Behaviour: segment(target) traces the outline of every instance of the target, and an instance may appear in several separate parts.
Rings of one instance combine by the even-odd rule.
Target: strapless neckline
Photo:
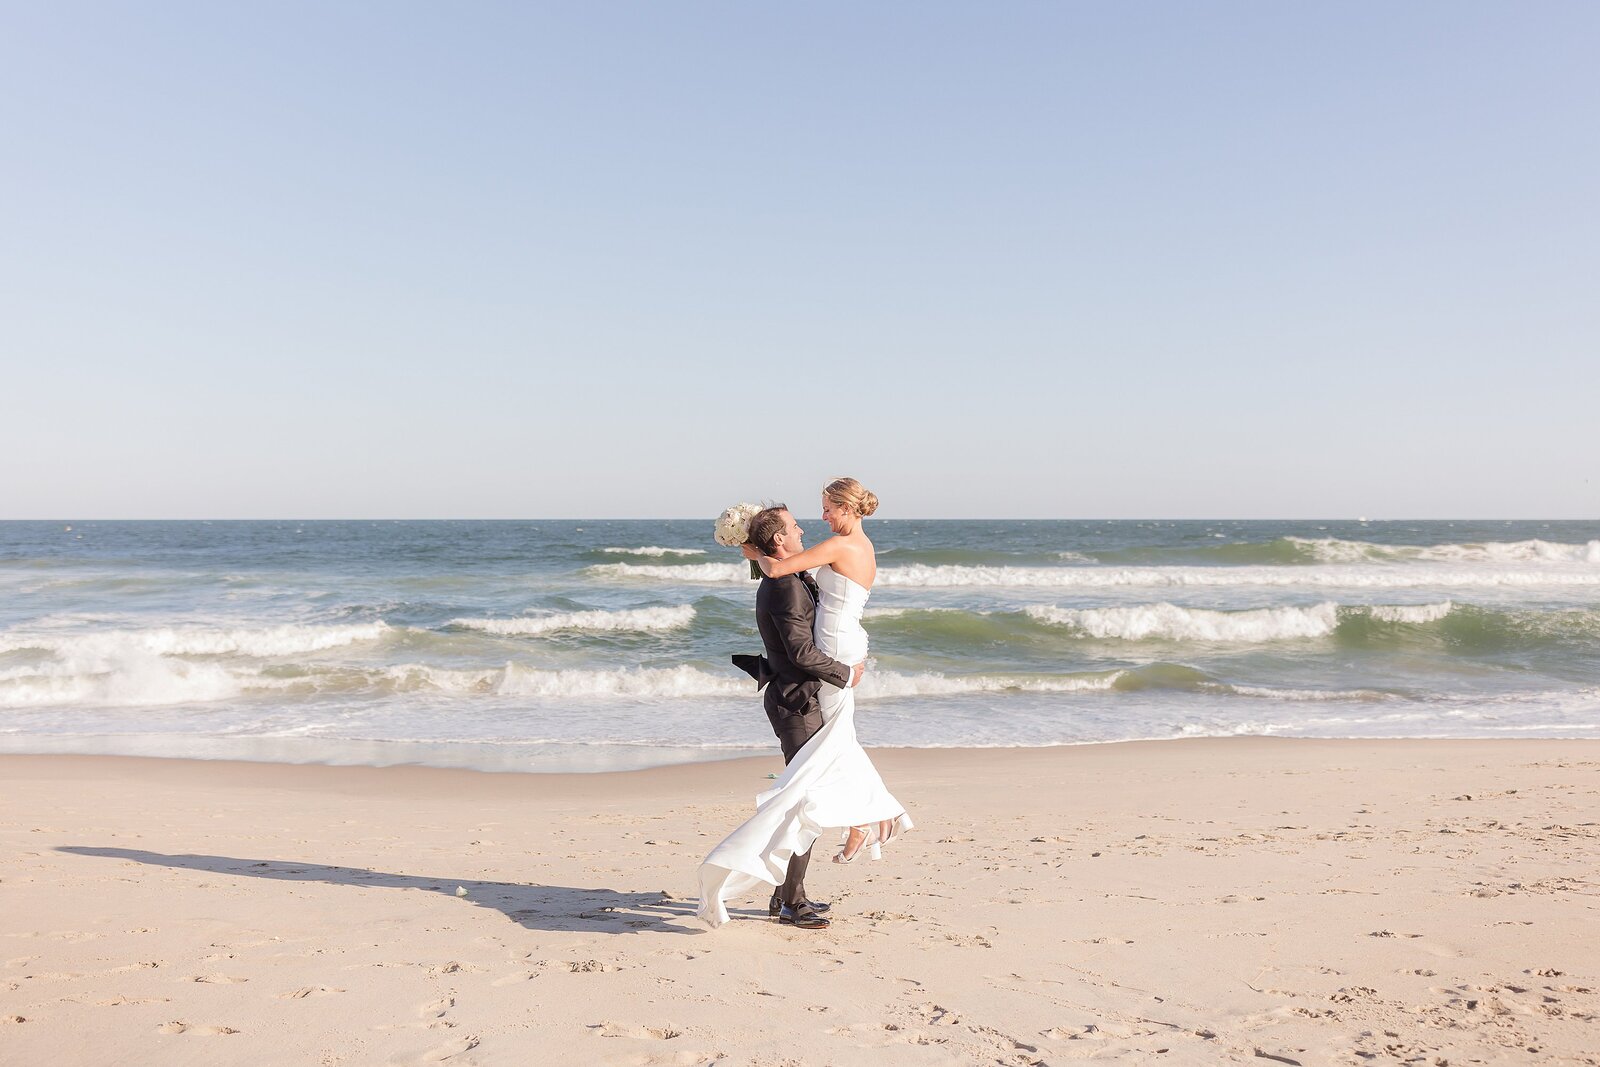
[[[872,589],[866,586],[836,570],[831,564],[826,564],[818,568],[818,571],[826,570],[833,575],[855,586],[863,592],[870,595]]]

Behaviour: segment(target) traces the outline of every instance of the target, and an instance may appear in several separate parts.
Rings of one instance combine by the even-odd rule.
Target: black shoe
[[[792,907],[781,904],[777,920],[781,924],[793,925],[802,929],[823,929],[831,926],[831,920],[817,911],[815,906],[808,901]]]
[[[769,916],[774,918],[779,915],[782,905],[778,895],[775,891],[769,899]],[[831,905],[827,903],[816,902],[807,900],[807,904],[818,913],[825,914],[831,910]]]

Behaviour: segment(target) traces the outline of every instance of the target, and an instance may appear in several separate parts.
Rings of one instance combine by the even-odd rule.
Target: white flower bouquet
[[[743,546],[749,539],[748,525],[751,519],[763,509],[758,505],[747,503],[741,503],[725,509],[716,521],[714,529],[714,538],[718,544],[729,547]],[[750,564],[751,579],[759,579],[762,575],[758,563],[752,560]]]

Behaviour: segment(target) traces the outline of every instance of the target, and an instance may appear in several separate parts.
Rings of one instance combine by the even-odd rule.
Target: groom
[[[816,583],[807,572],[776,579],[763,578],[756,596],[757,623],[765,651],[765,657],[734,655],[733,662],[757,680],[759,690],[764,687],[764,707],[779,742],[786,766],[823,725],[817,694],[822,681],[842,688],[858,684],[866,664],[852,667],[827,657],[814,646],[813,633],[818,593]],[[779,922],[805,929],[827,928],[829,905],[807,900],[803,883],[810,856],[809,849],[790,858],[785,882],[773,893],[768,910]],[[782,559],[803,552],[802,531],[784,504],[777,504],[760,511],[748,523],[749,544],[760,553]]]

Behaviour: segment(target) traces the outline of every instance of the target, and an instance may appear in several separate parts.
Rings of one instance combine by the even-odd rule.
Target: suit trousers
[[[812,710],[802,714],[785,711],[775,713],[773,708],[767,708],[768,715],[778,740],[786,766],[823,725],[820,710]],[[796,853],[790,858],[785,881],[777,891],[780,902],[793,906],[806,900],[804,881],[810,858],[810,848],[804,853]]]

